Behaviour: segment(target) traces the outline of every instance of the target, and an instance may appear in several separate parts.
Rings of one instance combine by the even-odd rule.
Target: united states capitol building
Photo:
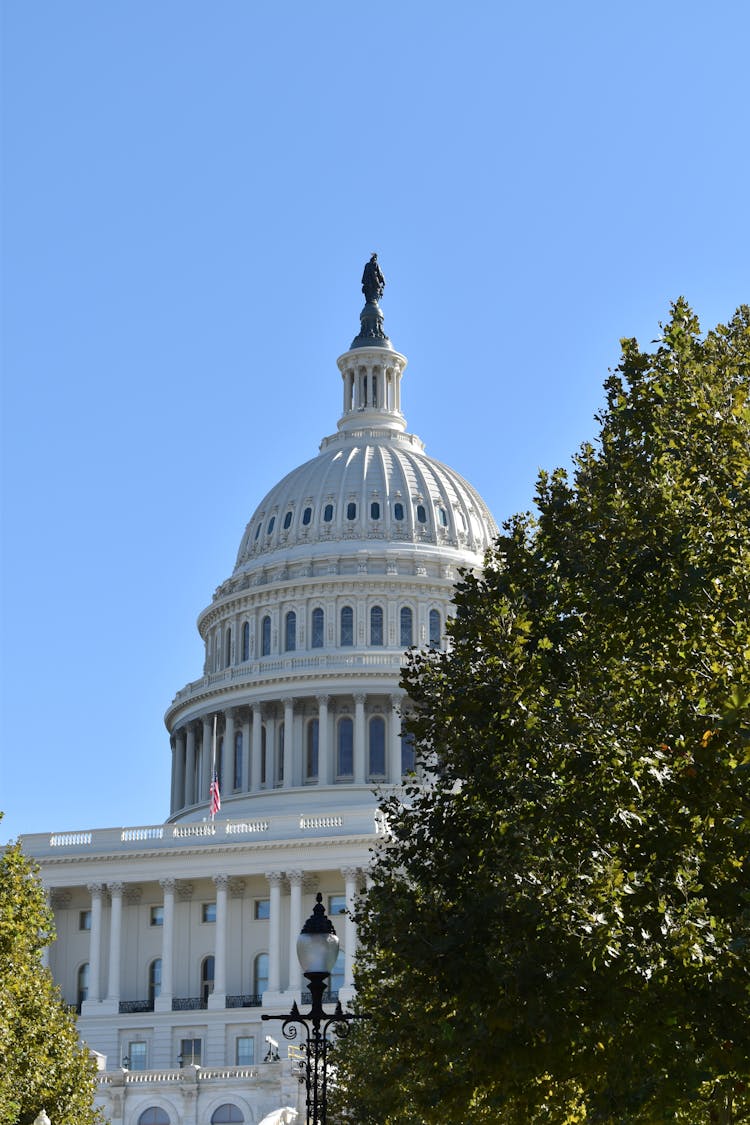
[[[282,1013],[305,1000],[294,943],[319,891],[340,938],[341,952],[331,978],[330,999],[351,999],[357,933],[346,911],[365,883],[371,848],[380,833],[376,790],[398,786],[413,767],[413,749],[401,733],[400,672],[407,647],[442,646],[458,569],[480,566],[497,527],[478,493],[458,473],[425,455],[423,441],[408,432],[400,401],[406,361],[386,336],[379,302],[384,282],[374,255],[365,270],[359,334],[337,361],[343,408],[334,434],[323,438],[317,455],[292,471],[259,502],[242,535],[234,567],[197,620],[206,655],[202,672],[178,691],[165,713],[172,757],[170,812],[164,824],[24,836],[24,850],[37,860],[55,917],[57,939],[48,951],[49,964],[67,1002],[78,1009],[80,1037],[100,1056],[97,1099],[111,1125],[215,1125],[257,1122],[280,1106],[302,1107],[303,1090],[283,1039],[277,1052],[265,1038],[274,1025],[260,1022],[262,1013]],[[213,820],[209,808],[214,730],[221,808]]]

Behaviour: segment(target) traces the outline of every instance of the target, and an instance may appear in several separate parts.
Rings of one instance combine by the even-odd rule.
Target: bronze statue
[[[369,262],[365,264],[362,280],[362,290],[368,303],[377,304],[378,300],[382,297],[385,285],[385,279],[380,269],[377,259],[377,254],[373,253]]]

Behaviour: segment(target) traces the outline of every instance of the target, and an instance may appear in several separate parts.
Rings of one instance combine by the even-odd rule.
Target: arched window
[[[231,628],[228,627],[226,631],[225,644],[225,667],[229,667],[231,663],[231,653],[232,635]]]
[[[323,647],[324,643],[324,612],[322,608],[315,608],[312,613],[311,643],[311,647],[316,648]]]
[[[372,606],[370,613],[370,643],[374,646],[383,646],[383,610],[381,606]]]
[[[340,646],[345,647],[353,646],[353,609],[349,606],[345,606],[341,610]]]
[[[448,527],[448,517],[447,513],[445,509],[441,507],[439,510],[439,514],[440,522],[443,527]]]
[[[256,529],[255,535],[255,539],[256,541],[259,537],[260,533],[262,529],[262,520],[258,525]]]
[[[256,997],[259,1001],[268,986],[269,959],[267,953],[260,953],[255,958],[253,970],[253,990]]]
[[[234,770],[233,787],[236,791],[242,788],[242,769],[243,747],[243,731],[235,731],[234,744]]]
[[[441,620],[439,611],[433,608],[429,615],[429,646],[432,648],[441,648]]]
[[[319,770],[319,720],[315,718],[309,721],[307,725],[306,734],[305,776],[307,780],[317,779]]]
[[[239,1125],[245,1121],[244,1116],[238,1107],[230,1103],[225,1103],[217,1108],[211,1116],[211,1125]]]
[[[141,1113],[138,1119],[138,1125],[170,1125],[170,1119],[165,1110],[160,1107],[149,1107]]]
[[[267,535],[270,535],[273,531],[275,524],[275,516],[272,516],[268,522],[267,531]]]
[[[337,733],[337,777],[353,777],[353,720],[346,716],[339,719]]]
[[[323,515],[324,522],[329,523],[333,520],[333,505],[329,503],[325,505]]]
[[[347,505],[347,520],[352,521],[356,519],[357,510],[357,506],[355,502],[349,502]]]
[[[400,645],[405,648],[410,647],[413,643],[413,616],[411,608],[406,606],[401,608],[400,613]]]
[[[370,516],[372,520],[380,520],[380,504],[376,501],[372,501],[370,508]]]
[[[201,966],[201,1000],[204,1007],[207,1004],[208,996],[213,992],[214,984],[215,960],[214,955],[209,955],[203,959]]]
[[[417,519],[420,524],[425,524],[427,520],[426,510],[423,504],[419,504],[416,509]]]
[[[394,519],[399,522],[404,521],[404,505],[400,502],[396,502],[394,505]]]
[[[79,968],[77,976],[77,1006],[80,1011],[82,1003],[87,1000],[89,987],[89,963],[85,962]]]
[[[264,616],[262,620],[261,631],[261,655],[266,656],[270,655],[271,649],[271,620],[270,616]]]
[[[291,510],[286,513],[284,518],[283,525],[283,530],[288,530],[291,525],[292,519],[293,514]]]
[[[150,963],[148,973],[148,998],[150,1006],[153,1009],[155,999],[161,995],[162,972],[162,962],[161,958],[157,958]]]
[[[285,651],[294,651],[296,647],[296,614],[293,610],[286,614],[285,623]]]
[[[244,622],[242,629],[242,637],[241,658],[243,662],[248,661],[250,654],[250,627],[248,622]]]
[[[369,726],[369,777],[374,778],[385,777],[385,722],[383,716],[375,716],[370,719]]]
[[[303,526],[307,526],[311,523],[312,515],[312,508],[308,506],[304,510],[302,518],[302,522]]]
[[[415,767],[415,752],[413,735],[409,733],[402,733],[400,741],[401,743],[401,769],[402,777],[414,771]]]

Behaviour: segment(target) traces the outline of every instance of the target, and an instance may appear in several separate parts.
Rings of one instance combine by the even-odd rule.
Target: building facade
[[[335,433],[323,439],[318,455],[294,470],[265,496],[247,524],[231,576],[219,586],[197,622],[206,649],[202,675],[178,691],[165,715],[172,753],[170,816],[160,825],[25,836],[24,849],[39,862],[58,928],[48,961],[68,1003],[78,1008],[80,1036],[102,1057],[97,1099],[113,1125],[256,1123],[282,1105],[299,1105],[300,1087],[283,1039],[277,1055],[262,1012],[280,1013],[305,1000],[295,941],[319,891],[341,939],[341,954],[331,979],[331,999],[351,999],[357,934],[347,911],[363,884],[372,846],[378,835],[377,790],[398,786],[413,767],[413,750],[401,734],[402,695],[398,683],[406,649],[414,645],[442,647],[458,568],[478,568],[497,529],[479,494],[453,470],[426,456],[421,440],[408,432],[401,408],[401,381],[407,361],[388,340],[368,262],[359,334],[338,361],[344,406]],[[214,768],[221,792],[221,810],[210,818],[210,791]]]

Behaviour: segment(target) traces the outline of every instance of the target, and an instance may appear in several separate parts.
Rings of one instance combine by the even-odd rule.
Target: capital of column
[[[365,703],[367,697],[365,693],[357,693],[353,696],[355,704],[361,705]]]
[[[294,870],[292,871],[287,871],[286,876],[290,886],[297,886],[301,887],[304,885],[305,873],[300,870]]]
[[[177,896],[179,900],[183,902],[188,901],[192,898],[194,888],[192,882],[184,882],[180,881],[177,888]]]
[[[217,889],[221,889],[225,890],[229,887],[230,877],[226,874],[218,874],[211,877]]]
[[[317,703],[323,706],[327,706],[330,702],[331,696],[328,694],[321,694],[316,696]]]
[[[91,883],[86,885],[89,892],[93,898],[101,898],[104,891],[104,883]]]
[[[117,882],[108,883],[107,886],[110,896],[111,897],[120,897],[122,896],[125,884],[122,882],[117,881]]]
[[[271,886],[281,887],[284,880],[284,873],[280,871],[275,871],[271,872],[266,872],[265,877]]]
[[[346,881],[355,881],[361,876],[361,869],[358,867],[347,866],[340,869],[342,875]]]
[[[162,889],[166,893],[174,893],[176,885],[176,879],[169,876],[168,878],[160,879],[159,883]]]

